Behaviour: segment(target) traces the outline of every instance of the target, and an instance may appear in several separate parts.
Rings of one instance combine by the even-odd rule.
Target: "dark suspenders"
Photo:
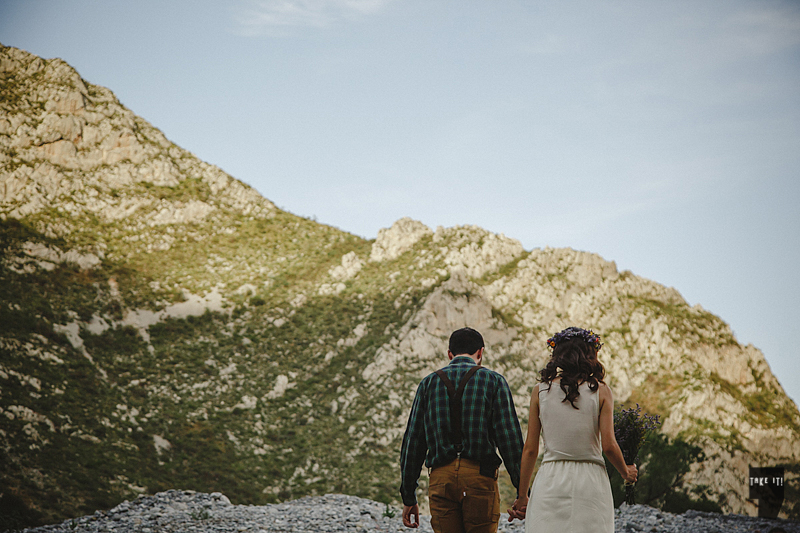
[[[462,413],[462,397],[466,384],[479,369],[480,367],[475,365],[460,379],[458,388],[456,389],[452,382],[447,376],[443,370],[437,370],[436,373],[446,387],[449,396],[450,418],[450,434],[451,442],[455,445],[457,453],[460,456],[463,450]]]

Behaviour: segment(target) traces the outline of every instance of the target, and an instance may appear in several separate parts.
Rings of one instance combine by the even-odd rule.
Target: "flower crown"
[[[595,350],[599,351],[603,345],[600,336],[590,330],[574,327],[569,327],[555,334],[546,341],[551,350],[555,348],[557,344],[568,339],[579,338],[594,346]]]

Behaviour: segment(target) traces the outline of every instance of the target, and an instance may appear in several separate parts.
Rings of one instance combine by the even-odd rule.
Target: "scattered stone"
[[[91,515],[65,521],[60,524],[24,529],[28,533],[92,533],[177,532],[192,531],[198,533],[232,532],[279,533],[289,532],[300,533],[312,532],[347,533],[393,532],[410,531],[402,525],[401,509],[359,497],[337,494],[305,498],[283,503],[259,506],[247,505],[233,505],[226,496],[217,492],[209,494],[190,491],[169,490],[122,503],[108,511],[98,511]],[[615,513],[615,531],[646,531],[660,533],[696,533],[700,532],[741,533],[759,531],[766,533],[774,528],[781,528],[787,533],[800,533],[800,523],[783,520],[769,520],[741,515],[725,515],[692,511],[677,515],[643,505],[623,505]],[[499,533],[523,533],[524,521],[508,522],[505,513],[501,518],[498,529]],[[419,533],[431,533],[430,517],[423,515],[420,519]]]
[[[773,528],[780,527],[787,533],[800,532],[800,522],[779,519],[770,520],[738,514],[722,514],[689,510],[682,514],[674,514],[644,505],[628,505],[623,503],[615,512],[615,531],[640,531],[658,533],[750,533],[757,531],[766,533]]]
[[[350,279],[356,275],[362,268],[364,264],[358,257],[356,253],[351,251],[343,256],[341,264],[330,269],[329,274],[334,279],[342,281]]]

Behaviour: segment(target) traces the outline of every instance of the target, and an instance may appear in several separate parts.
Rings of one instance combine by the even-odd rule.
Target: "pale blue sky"
[[[699,303],[730,323],[739,341],[762,348],[775,374],[793,398],[800,399],[800,366],[794,336],[800,335],[800,208],[800,5],[796,2],[692,1],[538,2],[506,1],[303,0],[207,2],[0,1],[0,42],[49,58],[63,57],[90,82],[110,87],[124,104],[165,132],[170,139],[249,184],[283,208],[370,238],[402,216],[411,216],[433,227],[472,223],[518,239],[527,247],[567,247],[594,252],[637,274],[678,289],[690,304]]]

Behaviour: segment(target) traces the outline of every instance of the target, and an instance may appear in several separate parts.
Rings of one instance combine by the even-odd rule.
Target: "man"
[[[419,526],[419,511],[415,493],[423,461],[430,470],[429,495],[432,528],[437,533],[496,533],[500,514],[497,475],[501,461],[496,452],[498,448],[514,485],[518,488],[523,440],[512,397],[506,380],[499,374],[482,367],[484,344],[482,336],[475,329],[463,328],[452,333],[449,342],[449,365],[423,379],[418,387],[409,418],[401,449],[401,495],[404,503],[403,522],[406,527],[415,528]]]

